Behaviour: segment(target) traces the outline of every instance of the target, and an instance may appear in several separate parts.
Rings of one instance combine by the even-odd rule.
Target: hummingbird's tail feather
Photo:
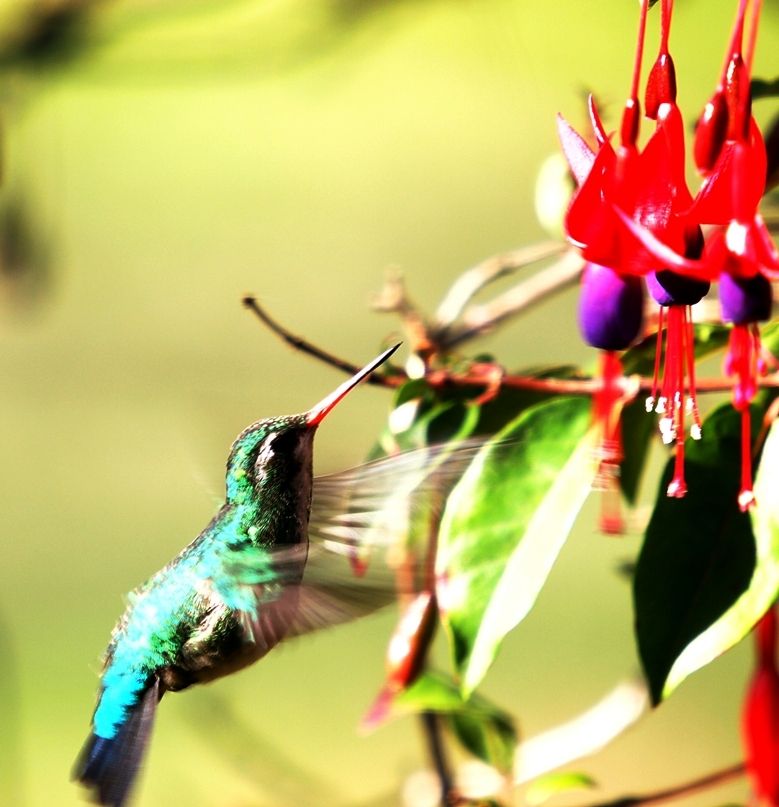
[[[95,802],[106,807],[121,807],[125,804],[139,769],[144,752],[149,740],[157,705],[164,690],[155,676],[132,708],[126,721],[112,738],[101,737],[92,733],[85,744],[74,768],[73,777],[91,790]]]

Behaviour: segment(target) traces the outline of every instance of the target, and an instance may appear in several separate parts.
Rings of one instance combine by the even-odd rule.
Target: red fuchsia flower
[[[600,527],[603,532],[611,534],[622,533],[623,527],[619,506],[616,478],[623,456],[620,419],[623,371],[618,352],[628,348],[639,334],[643,321],[643,289],[639,275],[623,275],[608,266],[588,260],[584,266],[579,304],[579,327],[585,341],[602,352],[597,375],[601,383],[593,401],[593,418],[600,431],[599,464],[596,485],[603,493]],[[579,189],[566,218],[573,222],[567,230],[585,236],[589,233],[594,236],[590,248],[577,242],[585,257],[611,246],[601,240],[597,225],[593,230],[586,218],[581,218],[579,211],[587,207],[583,201],[593,196],[597,213],[605,216],[604,231],[608,233],[610,210],[598,202],[602,196],[602,185],[619,160],[605,134],[591,97],[589,107],[599,149],[597,156],[583,138],[569,126],[563,118],[558,116],[558,129],[565,154]],[[634,146],[622,152],[623,156],[635,150]],[[588,231],[578,232],[579,224]]]
[[[775,604],[762,618],[755,628],[756,652],[756,668],[746,694],[742,717],[742,733],[748,771],[752,779],[755,795],[775,807],[779,807],[779,673],[776,664],[777,613]]]
[[[637,224],[627,215],[620,213],[620,220],[650,252],[675,270],[703,280],[719,280],[723,321],[733,323],[725,365],[725,374],[735,377],[733,400],[735,408],[742,414],[742,446],[740,508],[745,511],[753,505],[750,406],[758,388],[758,378],[765,370],[757,322],[770,318],[772,302],[770,280],[779,278],[779,256],[757,208],[765,190],[767,161],[763,138],[751,113],[750,72],[751,52],[755,40],[760,3],[754,2],[749,57],[745,62],[741,52],[745,17],[749,1],[740,0],[736,21],[720,83],[704,112],[696,132],[696,161],[706,177],[688,215],[696,225],[712,225],[716,228],[709,237],[700,257],[671,248],[647,228]]]
[[[659,306],[657,346],[652,391],[646,402],[647,410],[660,414],[659,426],[663,443],[676,445],[674,473],[667,490],[668,496],[683,497],[687,491],[684,475],[684,443],[687,418],[690,422],[690,435],[695,439],[701,438],[702,430],[696,395],[694,365],[694,337],[691,322],[690,307],[701,300],[709,290],[709,282],[684,273],[664,268],[651,272],[647,277],[647,284],[652,296]],[[648,116],[657,119],[656,137],[662,137],[665,142],[667,184],[674,228],[654,235],[668,244],[669,235],[682,243],[675,248],[689,258],[700,257],[704,242],[700,227],[690,219],[689,212],[693,200],[686,183],[685,164],[684,125],[676,100],[676,81],[674,64],[668,48],[673,0],[663,0],[660,49],[648,79],[645,101]],[[664,357],[661,382],[659,381],[661,361]]]
[[[616,208],[628,215],[638,224],[680,251],[684,250],[685,238],[684,225],[677,215],[683,202],[688,208],[692,199],[678,196],[676,186],[681,178],[684,189],[683,127],[676,108],[658,117],[658,129],[641,152],[637,145],[640,120],[640,104],[637,98],[648,0],[642,0],[638,40],[630,95],[624,107],[620,129],[620,146],[615,149],[605,131],[592,98],[589,105],[597,152],[593,152],[583,138],[562,118],[558,116],[558,130],[564,153],[579,186],[566,215],[565,228],[569,241],[578,247],[586,261],[608,267],[621,276],[644,275],[657,267],[657,260],[621,223]],[[674,152],[682,143],[681,162]],[[660,89],[661,81],[652,83]]]
[[[733,323],[725,365],[726,375],[735,377],[733,402],[742,419],[742,443],[740,508],[747,511],[753,504],[750,404],[758,390],[758,378],[765,370],[758,325],[759,321],[770,319],[772,303],[770,279],[779,274],[779,257],[758,208],[765,190],[767,163],[764,141],[751,112],[750,71],[760,9],[759,1],[753,4],[749,54],[746,63],[742,55],[744,23],[748,0],[741,0],[725,67],[717,90],[725,102],[727,124],[721,145],[714,140],[709,151],[717,157],[703,184],[695,202],[692,213],[700,222],[718,225],[703,253],[712,275],[720,277],[720,297],[723,321]],[[709,139],[706,131],[699,128],[696,138]]]
[[[634,340],[641,326],[641,317],[636,315],[637,277],[645,274],[651,294],[661,307],[655,378],[647,409],[659,412],[663,441],[677,445],[676,472],[667,492],[678,497],[686,492],[683,474],[685,415],[692,420],[691,434],[699,438],[701,426],[695,397],[692,332],[688,307],[701,299],[709,289],[708,281],[682,270],[671,272],[635,232],[646,232],[672,252],[697,259],[704,244],[699,226],[688,215],[693,202],[685,180],[684,124],[676,102],[676,73],[668,45],[673,0],[663,0],[660,50],[649,77],[645,100],[646,115],[656,120],[656,129],[641,152],[637,147],[640,111],[637,95],[648,2],[642,2],[638,42],[631,94],[623,113],[618,150],[610,144],[591,99],[590,112],[598,148],[597,153],[560,117],[558,127],[563,148],[579,187],[565,219],[567,235],[587,260],[579,309],[579,322],[586,342],[607,351],[622,350]],[[603,392],[594,405],[604,433],[604,454],[616,463],[620,460],[614,379],[622,373],[614,357],[602,361]],[[658,382],[666,332],[662,385]]]

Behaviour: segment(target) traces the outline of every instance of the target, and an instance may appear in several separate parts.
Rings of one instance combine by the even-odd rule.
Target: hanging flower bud
[[[395,696],[413,684],[422,671],[435,629],[438,612],[436,597],[429,591],[422,591],[415,596],[407,606],[395,630],[388,646],[386,664],[386,676],[384,685],[361,722],[364,729],[371,729],[377,727],[389,716]]]
[[[732,55],[727,67],[724,94],[728,110],[728,118],[727,139],[736,141],[747,139],[749,135],[751,112],[751,97],[749,72],[739,51]]]
[[[725,141],[728,127],[728,109],[723,90],[720,86],[715,92],[706,105],[696,125],[693,152],[695,164],[700,173],[705,176],[710,173],[717,161]]]
[[[645,104],[646,116],[652,119],[656,119],[660,105],[664,103],[675,103],[676,97],[676,79],[674,63],[668,52],[660,54],[652,68],[648,79],[645,97]]]
[[[676,104],[676,79],[674,63],[668,51],[668,46],[673,0],[663,0],[661,22],[661,36],[660,51],[648,77],[645,96],[646,116],[652,119],[657,119],[659,107],[665,103]]]

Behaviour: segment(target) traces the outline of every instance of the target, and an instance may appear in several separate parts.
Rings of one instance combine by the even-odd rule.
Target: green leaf
[[[505,772],[512,770],[517,739],[517,734],[512,717],[482,697],[475,695],[468,699],[463,697],[456,683],[442,673],[427,671],[418,677],[410,687],[395,697],[392,709],[395,714],[411,712],[416,713],[430,711],[444,715],[448,725],[465,749],[478,758]]]
[[[554,773],[543,776],[533,781],[526,791],[524,798],[526,803],[532,807],[542,804],[554,796],[571,792],[575,790],[590,789],[597,787],[596,781],[586,773],[564,772],[562,773]]]
[[[504,773],[511,771],[517,739],[513,724],[505,715],[490,715],[480,712],[461,711],[447,715],[447,722],[462,746],[473,755]]]
[[[736,501],[740,472],[740,416],[727,404],[717,409],[705,423],[703,440],[686,442],[688,494],[682,501],[665,498],[665,484],[661,485],[657,504],[638,563],[634,585],[637,635],[639,650],[655,704],[669,695],[684,679],[738,642],[762,615],[777,594],[779,554],[776,535],[776,486],[779,449],[774,442],[766,443],[759,466],[755,490],[760,499],[753,513],[754,533],[748,516],[739,512]],[[753,441],[766,411],[777,396],[776,390],[763,390],[751,405]],[[762,345],[775,355],[779,352],[779,322],[773,322],[761,328]]]
[[[757,553],[757,560],[754,573],[747,589],[724,615],[686,647],[674,664],[669,674],[666,688],[669,692],[688,675],[703,666],[742,639],[769,608],[779,594],[779,500],[776,495],[779,490],[779,423],[774,423],[764,446],[754,487],[757,503],[751,514]]]
[[[395,393],[393,406],[388,425],[367,457],[370,460],[393,453],[464,438],[493,436],[526,409],[533,405],[554,397],[551,393],[504,386],[485,403],[477,405],[473,402],[485,392],[485,385],[476,383],[467,385],[456,384],[432,387],[426,379],[412,379],[403,384]],[[518,374],[535,378],[566,378],[577,377],[579,371],[571,365],[545,365],[520,370]]]
[[[667,498],[666,489],[673,473],[673,457],[669,462],[660,485],[657,501],[638,560],[634,582],[634,605],[639,652],[654,704],[660,703],[688,674],[713,659],[711,652],[703,654],[694,650],[686,653],[684,664],[680,666],[677,661],[688,646],[723,615],[748,588],[755,566],[755,544],[748,515],[740,512],[737,501],[740,479],[740,417],[728,403],[714,411],[704,424],[702,441],[686,440],[685,473],[689,493],[682,499]],[[714,655],[727,649],[737,638],[724,636]]]
[[[753,101],[763,98],[771,98],[779,96],[779,77],[769,80],[756,77],[752,79],[750,87]]]
[[[644,399],[639,399],[632,402],[623,408],[621,421],[624,458],[620,468],[619,482],[622,492],[629,504],[634,505],[637,500],[644,468],[649,454],[649,450],[653,436],[657,434],[657,418],[646,411]]]
[[[441,526],[436,567],[438,601],[453,653],[455,668],[462,677],[462,690],[466,695],[473,691],[487,672],[505,635],[529,612],[548,575],[581,506],[589,492],[594,471],[594,433],[583,439],[590,423],[590,401],[582,398],[560,398],[532,407],[511,423],[479,452],[447,500]]]

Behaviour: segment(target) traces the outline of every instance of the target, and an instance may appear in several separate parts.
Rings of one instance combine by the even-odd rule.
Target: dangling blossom
[[[562,118],[557,124],[564,151],[579,186],[565,220],[567,236],[587,261],[578,316],[586,342],[605,350],[625,349],[636,338],[642,323],[635,315],[636,277],[646,276],[650,292],[660,307],[655,377],[647,408],[660,413],[660,429],[665,443],[676,443],[676,470],[668,494],[681,497],[686,491],[683,474],[685,415],[691,419],[691,435],[700,437],[701,425],[695,396],[693,335],[688,308],[707,294],[709,283],[683,270],[671,272],[635,232],[645,232],[673,253],[698,258],[704,242],[699,227],[689,216],[693,200],[685,180],[684,124],[676,102],[676,81],[674,65],[668,47],[672,7],[672,0],[663,0],[660,50],[649,77],[645,100],[647,115],[656,120],[656,127],[643,150],[637,148],[641,107],[637,98],[648,2],[642,2],[631,94],[624,109],[620,131],[620,147],[613,149],[591,99],[590,112],[598,149],[596,154]],[[620,400],[609,389],[608,380],[618,371],[613,359],[601,361],[602,395],[594,404],[607,442],[615,431],[614,403]],[[608,306],[603,303],[604,292],[587,289],[597,281],[604,291],[610,284],[614,298]],[[619,336],[630,335],[620,342],[611,336]],[[621,459],[621,450],[613,454]]]
[[[604,130],[593,99],[588,100],[597,152],[561,117],[557,117],[561,145],[579,187],[566,214],[565,227],[569,240],[577,246],[586,260],[579,303],[579,326],[585,341],[601,351],[598,373],[599,387],[593,401],[593,417],[600,431],[599,464],[596,485],[604,491],[600,528],[606,533],[619,533],[622,528],[616,479],[623,456],[620,421],[623,373],[619,353],[629,347],[639,334],[643,321],[643,290],[640,277],[646,270],[642,262],[645,251],[623,235],[610,201],[614,200],[640,215],[644,207],[644,195],[656,175],[637,147],[640,111],[637,92],[648,4],[643,1],[641,13],[632,91],[623,112],[619,149],[615,150]],[[649,224],[649,219],[641,217],[642,223]]]
[[[753,5],[750,53],[746,61],[742,54],[742,43],[748,0],[741,0],[720,82],[697,127],[695,150],[696,162],[706,177],[688,213],[695,226],[711,225],[715,227],[699,256],[671,248],[668,242],[622,213],[620,220],[650,252],[675,270],[703,281],[719,279],[723,320],[733,324],[725,364],[725,374],[735,377],[733,401],[742,418],[742,442],[740,506],[744,511],[753,505],[750,406],[758,388],[758,378],[766,369],[757,322],[770,318],[772,302],[770,280],[779,278],[779,256],[758,209],[765,188],[767,159],[763,138],[751,113],[750,66],[760,7],[759,1]]]
[[[662,268],[648,273],[647,283],[650,293],[659,307],[656,355],[651,393],[646,402],[647,411],[660,414],[659,427],[663,443],[675,445],[674,473],[667,489],[668,496],[683,497],[687,491],[684,473],[684,445],[687,419],[691,438],[701,439],[702,426],[697,403],[694,366],[694,337],[691,319],[691,306],[700,301],[710,290],[708,281],[689,276],[684,272]],[[669,50],[669,40],[673,0],[663,0],[659,51],[647,83],[645,102],[648,117],[656,119],[657,127],[653,138],[663,139],[667,161],[664,165],[671,225],[662,233],[645,228],[668,245],[673,237],[677,243],[676,250],[691,258],[700,257],[704,242],[700,227],[691,220],[689,213],[693,200],[686,183],[685,164],[684,124],[676,99],[676,80],[674,63]],[[662,362],[662,378],[660,382],[661,358]]]

